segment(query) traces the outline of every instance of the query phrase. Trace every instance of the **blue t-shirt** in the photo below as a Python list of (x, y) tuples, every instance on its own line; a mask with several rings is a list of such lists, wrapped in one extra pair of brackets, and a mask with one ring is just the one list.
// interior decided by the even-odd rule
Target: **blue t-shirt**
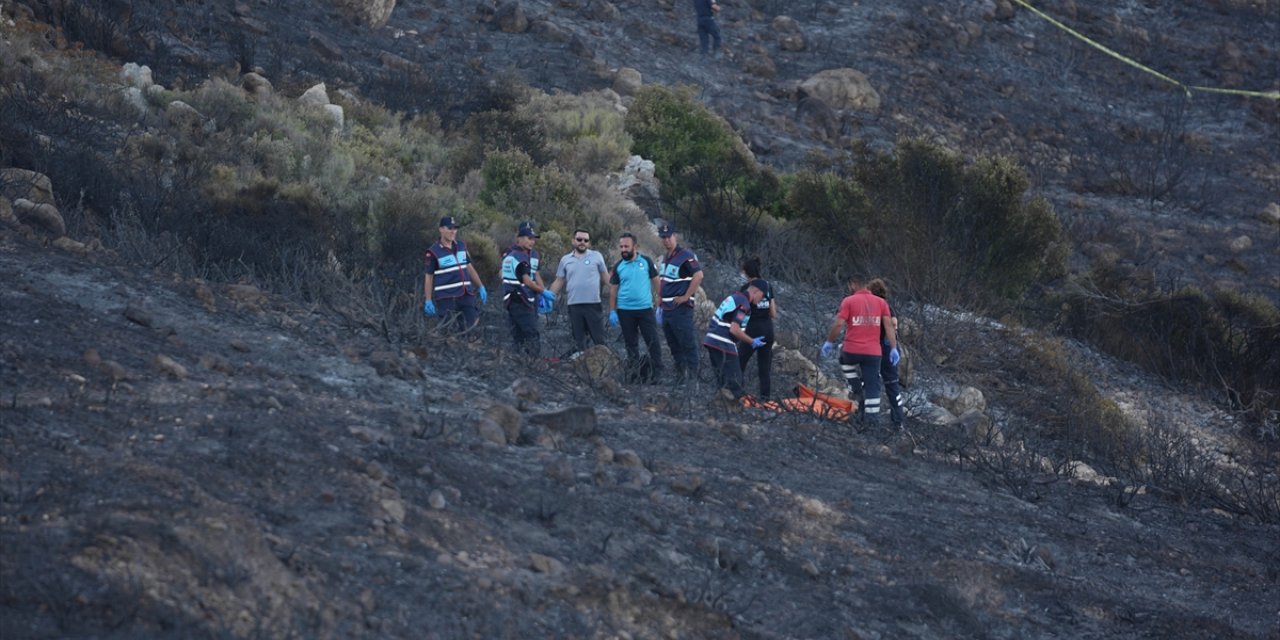
[(631, 260), (621, 260), (614, 266), (610, 280), (611, 284), (618, 285), (617, 308), (621, 310), (644, 310), (653, 308), (652, 279), (658, 276), (658, 272), (652, 261), (645, 256), (638, 254)]

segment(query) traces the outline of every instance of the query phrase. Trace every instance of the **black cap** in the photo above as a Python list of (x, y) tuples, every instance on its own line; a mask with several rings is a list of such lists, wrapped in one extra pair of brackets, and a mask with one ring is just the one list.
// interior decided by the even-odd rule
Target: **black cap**
[(525, 237), (540, 238), (539, 234), (534, 229), (532, 222), (524, 221), (519, 224), (517, 236), (520, 237)]
[(769, 285), (767, 281), (761, 278), (757, 278), (749, 281), (748, 284), (749, 287), (753, 287), (759, 290), (764, 293), (769, 291)]
[(662, 238), (670, 237), (676, 232), (674, 226), (668, 223), (663, 223), (657, 227), (657, 232), (659, 237)]
[(456, 229), (460, 226), (459, 225), (456, 220), (453, 216), (445, 216), (440, 219), (439, 227), (443, 228)]

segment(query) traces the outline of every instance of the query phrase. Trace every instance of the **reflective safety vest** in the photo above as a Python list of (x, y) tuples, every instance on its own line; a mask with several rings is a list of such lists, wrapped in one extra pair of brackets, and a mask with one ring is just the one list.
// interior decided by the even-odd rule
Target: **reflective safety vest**
[[(693, 274), (686, 276), (681, 275), (682, 268), (688, 261), (697, 261), (697, 255), (685, 247), (677, 247), (675, 253), (664, 258), (659, 268), (659, 274), (661, 282), (661, 305), (664, 310), (670, 310), (675, 308), (674, 299), (685, 294), (689, 289)], [(691, 298), (685, 305), (692, 307), (693, 303)]]
[(470, 260), (464, 243), (459, 240), (455, 240), (453, 249), (444, 248), (438, 241), (430, 247), (429, 252), (434, 258), (436, 267), (433, 274), (433, 299), (447, 299), (461, 297), (470, 294), (468, 286), (470, 282), (468, 267)]
[(513, 301), (519, 301), (532, 306), (536, 299), (536, 293), (517, 278), (517, 269), (520, 263), (527, 263), (529, 267), (529, 278), (535, 278), (539, 268), (540, 254), (535, 250), (528, 252), (517, 246), (511, 246), (504, 255), (501, 268), (504, 303), (509, 304)]
[(739, 292), (735, 292), (721, 302), (709, 321), (708, 330), (703, 342), (704, 346), (716, 349), (734, 355), (738, 353), (737, 339), (733, 337), (730, 329), (733, 323), (737, 323), (740, 328), (745, 328), (748, 321), (750, 306), (750, 301), (746, 294)]

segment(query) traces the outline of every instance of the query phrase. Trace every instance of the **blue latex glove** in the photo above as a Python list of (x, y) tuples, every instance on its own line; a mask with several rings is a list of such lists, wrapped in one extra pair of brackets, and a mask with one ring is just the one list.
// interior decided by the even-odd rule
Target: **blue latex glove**
[(758, 336), (753, 339), (751, 345), (753, 349), (758, 349), (762, 347), (766, 344), (766, 340), (764, 336)]
[(556, 297), (555, 293), (548, 289), (546, 289), (541, 294), (543, 299), (546, 303), (548, 309), (549, 311), (553, 307)]
[(896, 366), (900, 361), (900, 354), (898, 349), (895, 347), (890, 350), (889, 355), (889, 360), (891, 365)]
[(618, 314), (616, 310), (612, 310), (609, 315), (609, 321), (611, 326), (618, 327), (620, 323)]
[(487, 304), (488, 296), (486, 288), (482, 285), (479, 290), (479, 297), (481, 304)]
[(537, 302), (537, 313), (541, 315), (545, 315), (550, 313), (552, 309), (551, 305), (546, 298), (540, 297)]
[(829, 357), (833, 351), (835, 346), (833, 342), (827, 341), (823, 343), (820, 351), (821, 357), (824, 358)]
[(663, 310), (661, 306), (656, 308), (655, 316), (657, 324), (661, 325), (663, 318)]
[(424, 304), (424, 314), (429, 317), (436, 317), (438, 314), (436, 307), (433, 300), (426, 300)]

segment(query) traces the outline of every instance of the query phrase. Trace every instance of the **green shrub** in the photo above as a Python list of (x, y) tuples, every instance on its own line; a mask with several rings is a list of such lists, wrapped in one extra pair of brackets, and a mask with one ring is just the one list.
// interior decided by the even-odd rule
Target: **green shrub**
[(540, 123), (533, 118), (518, 112), (493, 110), (474, 114), (467, 121), (462, 130), (463, 144), (452, 156), (450, 171), (455, 178), (461, 177), (469, 171), (480, 167), (491, 153), (498, 152), (518, 151), (540, 166), (550, 161), (553, 156), (547, 147), (546, 134)]
[(626, 129), (624, 116), (609, 97), (602, 92), (593, 92), (580, 95), (563, 94), (549, 95), (538, 93), (518, 109), (518, 113), (536, 122), (545, 133), (546, 148), (560, 167), (573, 173), (584, 174), (616, 170), (621, 168), (631, 153), (632, 140)]

